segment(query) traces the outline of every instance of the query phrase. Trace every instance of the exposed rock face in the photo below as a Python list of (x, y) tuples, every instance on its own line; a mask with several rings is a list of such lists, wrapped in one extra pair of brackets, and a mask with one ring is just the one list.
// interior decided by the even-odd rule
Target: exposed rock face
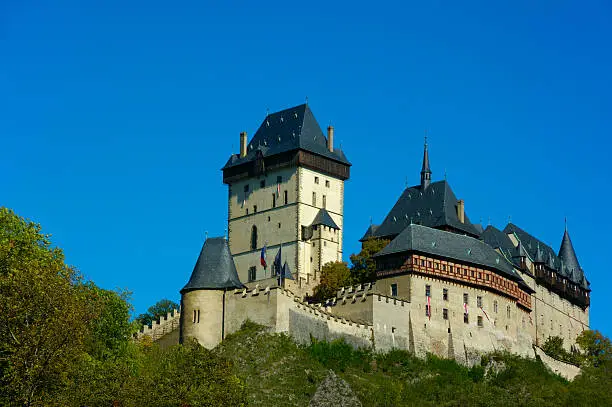
[(330, 370), (329, 374), (321, 383), (318, 387), (316, 392), (309, 404), (309, 407), (335, 407), (339, 406), (346, 407), (362, 407), (361, 403), (357, 398), (348, 384), (343, 379), (339, 377), (331, 370)]

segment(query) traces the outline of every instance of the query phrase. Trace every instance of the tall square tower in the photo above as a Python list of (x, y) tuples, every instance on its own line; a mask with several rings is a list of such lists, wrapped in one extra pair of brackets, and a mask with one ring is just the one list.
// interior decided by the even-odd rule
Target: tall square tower
[[(351, 165), (341, 150), (333, 147), (334, 129), (330, 126), (325, 136), (307, 104), (298, 106), (267, 115), (252, 139), (248, 140), (246, 132), (240, 133), (240, 152), (231, 156), (223, 168), (223, 182), (228, 185), (228, 226), (229, 244), (241, 281), (250, 282), (273, 277), (275, 271), (273, 265), (274, 259), (282, 244), (281, 264), (287, 263), (294, 279), (287, 281), (287, 286), (297, 293), (312, 293), (312, 288), (319, 283), (321, 267), (329, 261), (342, 261), (344, 181), (349, 178)], [(265, 245), (267, 249), (267, 270), (260, 264), (261, 252)]]

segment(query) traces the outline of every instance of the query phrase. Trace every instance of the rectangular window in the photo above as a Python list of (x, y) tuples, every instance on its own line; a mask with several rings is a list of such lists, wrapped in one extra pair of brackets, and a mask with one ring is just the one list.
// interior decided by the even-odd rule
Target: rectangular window
[(319, 177), (315, 176), (315, 180), (314, 178), (315, 181), (315, 184), (319, 184)]
[(443, 318), (444, 320), (448, 320), (448, 309), (444, 308), (443, 311)]
[(196, 321), (197, 311), (195, 310), (193, 310), (192, 322), (195, 323), (196, 323)]
[(469, 298), (467, 293), (464, 293), (463, 296), (463, 303), (466, 304), (468, 303), (468, 300)]
[(464, 313), (464, 323), (468, 324), (469, 322), (469, 317), (468, 313)]
[(197, 313), (197, 323), (200, 323), (200, 311), (198, 308)]
[(431, 295), (431, 287), (430, 285), (426, 285), (425, 288), (425, 295), (426, 297), (430, 297)]
[(394, 297), (398, 295), (397, 292), (397, 284), (391, 284), (391, 296), (395, 296)]
[(246, 209), (246, 215), (250, 214), (249, 213), (249, 209), (247, 207)]
[(288, 203), (288, 191), (285, 190), (284, 193), (284, 204), (287, 205)]
[(313, 192), (312, 195), (312, 205), (315, 206), (316, 206), (316, 192)]
[(328, 180), (325, 181), (325, 186), (329, 188), (330, 186), (330, 181)]
[(322, 198), (322, 207), (325, 208), (326, 208), (326, 195), (323, 195)]
[(443, 299), (444, 301), (448, 301), (448, 289), (443, 289)]
[(478, 327), (483, 327), (483, 317), (478, 315), (477, 320)]
[(477, 306), (478, 308), (482, 308), (482, 298), (481, 296), (477, 296)]
[(260, 188), (264, 188), (265, 186), (265, 180), (266, 179), (260, 181)]
[(272, 207), (275, 208), (276, 206), (276, 194), (272, 194)]
[(251, 282), (256, 280), (256, 267), (252, 266), (254, 267), (250, 267), (248, 273), (248, 281)]
[(425, 315), (426, 317), (430, 317), (430, 309), (429, 305), (425, 305)]
[(257, 205), (254, 205), (253, 209), (253, 213), (257, 213)]

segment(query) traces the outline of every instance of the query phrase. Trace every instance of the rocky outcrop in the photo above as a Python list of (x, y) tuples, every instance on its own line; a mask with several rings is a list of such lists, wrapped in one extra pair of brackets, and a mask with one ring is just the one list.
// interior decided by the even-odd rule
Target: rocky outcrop
[(331, 370), (330, 370), (328, 375), (321, 383), (318, 387), (316, 392), (309, 404), (309, 407), (335, 407), (339, 406), (348, 407), (361, 407), (362, 405), (348, 384), (343, 379), (339, 377)]

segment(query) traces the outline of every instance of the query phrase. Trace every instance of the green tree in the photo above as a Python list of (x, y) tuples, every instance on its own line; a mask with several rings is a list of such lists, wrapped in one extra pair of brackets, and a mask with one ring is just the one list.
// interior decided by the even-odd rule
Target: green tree
[(390, 241), (385, 239), (370, 238), (363, 242), (360, 253), (351, 255), (350, 260), (352, 264), (351, 270), (351, 276), (354, 283), (364, 283), (376, 281), (376, 264), (372, 256), (384, 248)]
[(78, 283), (80, 278), (74, 269), (64, 264), (64, 255), (60, 249), (52, 246), (48, 235), (42, 233), (39, 225), (18, 216), (12, 210), (2, 207), (0, 211), (0, 361), (2, 393), (14, 403), (28, 406), (39, 405), (65, 382), (65, 373), (82, 354), (91, 324), (96, 316), (95, 309), (87, 299), (88, 293), (84, 285)]
[(319, 285), (315, 287), (312, 299), (316, 301), (322, 301), (336, 295), (336, 292), (342, 287), (352, 284), (350, 271), (346, 262), (328, 262), (322, 267), (320, 281)]
[(612, 406), (612, 392), (609, 391), (612, 387), (612, 360), (603, 360), (598, 367), (592, 366), (588, 366), (582, 367), (581, 374), (576, 377), (570, 384), (569, 389), (567, 406)]
[(612, 360), (612, 344), (609, 338), (606, 337), (598, 331), (594, 330), (585, 330), (577, 337), (576, 342), (583, 351), (583, 356), (585, 359), (585, 363), (596, 367), (607, 361)]
[(152, 322), (157, 320), (160, 316), (166, 316), (170, 312), (171, 312), (175, 309), (179, 309), (179, 305), (175, 302), (168, 299), (162, 299), (157, 302), (153, 305), (148, 308), (146, 313), (141, 314), (135, 319), (141, 326), (146, 325), (151, 325)]

